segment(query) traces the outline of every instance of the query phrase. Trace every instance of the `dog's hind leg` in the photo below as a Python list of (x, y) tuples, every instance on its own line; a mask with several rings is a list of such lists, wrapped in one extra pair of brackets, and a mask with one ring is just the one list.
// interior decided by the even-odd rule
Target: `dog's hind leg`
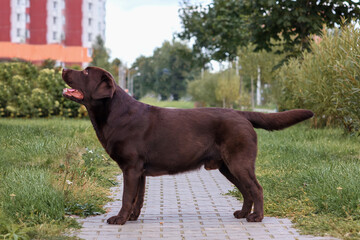
[[(255, 131), (243, 132), (242, 136), (235, 136), (229, 137), (227, 142), (224, 142), (220, 148), (222, 158), (232, 176), (237, 180), (240, 191), (245, 194), (244, 199), (245, 201), (245, 196), (249, 195), (254, 204), (254, 212), (250, 214), (246, 217), (247, 221), (252, 222), (261, 222), (263, 218), (263, 191), (255, 176), (255, 163), (257, 152), (257, 139)], [(244, 214), (242, 211), (235, 213), (239, 216), (247, 213), (250, 204), (249, 199), (246, 203)]]
[(138, 187), (137, 197), (134, 206), (133, 204), (132, 212), (129, 218), (129, 221), (136, 221), (140, 215), (141, 209), (143, 206), (145, 191), (145, 186), (146, 178), (143, 174), (140, 179), (140, 181)]
[[(248, 154), (242, 154), (238, 153), (226, 163), (228, 168), (231, 173), (241, 184), (245, 190), (245, 192), (249, 192), (254, 203), (254, 212), (246, 217), (247, 221), (252, 222), (261, 222), (263, 218), (263, 192), (262, 188), (258, 182), (255, 175), (255, 169), (254, 165), (253, 165), (255, 161), (256, 155), (252, 156)], [(252, 159), (246, 159), (245, 161), (244, 157), (249, 158), (254, 158)]]
[(251, 213), (253, 202), (250, 192), (246, 190), (246, 189), (241, 182), (240, 182), (234, 177), (225, 164), (223, 164), (219, 169), (220, 172), (232, 183), (238, 188), (242, 195), (244, 200), (243, 205), (241, 210), (238, 210), (234, 212), (234, 217), (239, 219), (240, 218), (245, 218)]

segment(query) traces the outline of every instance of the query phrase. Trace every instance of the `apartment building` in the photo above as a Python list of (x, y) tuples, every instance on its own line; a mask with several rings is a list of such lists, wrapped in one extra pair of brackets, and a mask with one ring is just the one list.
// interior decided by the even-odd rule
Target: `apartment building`
[(85, 66), (91, 61), (91, 46), (99, 34), (105, 41), (105, 26), (106, 0), (0, 0), (0, 59), (7, 59), (16, 58), (39, 63), (48, 58), (56, 60), (58, 64), (65, 65), (73, 65), (75, 64)]

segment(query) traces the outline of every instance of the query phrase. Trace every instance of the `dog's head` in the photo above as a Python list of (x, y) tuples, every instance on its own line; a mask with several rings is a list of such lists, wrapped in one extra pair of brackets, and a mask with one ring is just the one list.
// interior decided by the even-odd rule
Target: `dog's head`
[(65, 88), (63, 91), (63, 96), (78, 103), (85, 104), (95, 100), (98, 100), (108, 98), (112, 98), (115, 91), (115, 83), (112, 75), (108, 72), (100, 68), (94, 67), (88, 67), (82, 71), (78, 71), (70, 69), (63, 69), (62, 76), (63, 80), (71, 87), (71, 89)]

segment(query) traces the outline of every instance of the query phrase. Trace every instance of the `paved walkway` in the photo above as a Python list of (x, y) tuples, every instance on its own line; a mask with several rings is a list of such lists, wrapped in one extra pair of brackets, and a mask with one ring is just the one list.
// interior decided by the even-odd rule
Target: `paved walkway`
[(223, 195), (234, 187), (217, 171), (208, 171), (202, 170), (174, 176), (151, 177), (147, 178), (145, 199), (144, 206), (137, 222), (127, 222), (124, 226), (106, 224), (106, 219), (117, 214), (121, 206), (122, 186), (122, 176), (118, 176), (119, 186), (111, 189), (115, 201), (107, 204), (108, 214), (78, 220), (84, 225), (77, 236), (84, 239), (98, 240), (103, 239), (109, 240), (116, 239), (139, 240), (150, 239), (185, 240), (215, 239), (219, 240), (232, 239), (258, 240), (263, 239), (296, 239), (300, 240), (311, 239), (335, 239), (333, 238), (324, 238), (300, 235), (292, 226), (290, 220), (271, 217), (265, 217), (262, 223), (249, 223), (244, 219), (239, 220), (233, 217), (233, 211), (241, 209), (241, 204), (235, 197)]

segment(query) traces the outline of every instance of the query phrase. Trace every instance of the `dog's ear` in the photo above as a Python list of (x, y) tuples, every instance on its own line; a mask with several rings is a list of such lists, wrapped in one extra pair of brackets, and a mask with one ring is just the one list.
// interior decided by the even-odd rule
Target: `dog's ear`
[(113, 78), (111, 74), (107, 72), (104, 71), (101, 77), (101, 81), (99, 83), (95, 88), (95, 89), (92, 94), (92, 98), (95, 99), (112, 98), (115, 91), (115, 83)]

